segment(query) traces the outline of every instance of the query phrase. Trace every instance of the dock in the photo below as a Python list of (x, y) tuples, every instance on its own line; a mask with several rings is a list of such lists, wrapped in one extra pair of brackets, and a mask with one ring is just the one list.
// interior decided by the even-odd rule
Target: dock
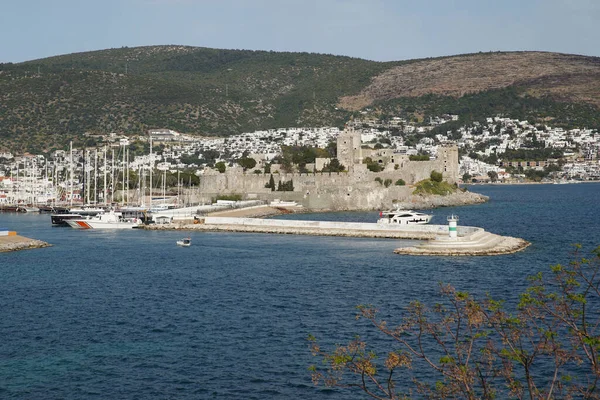
[(143, 228), (153, 230), (186, 230), (209, 231), (306, 235), (375, 238), (405, 239), (420, 240), (418, 244), (412, 247), (398, 248), (394, 252), (398, 254), (415, 255), (462, 256), (510, 254), (525, 249), (530, 243), (522, 239), (497, 235), (487, 232), (483, 228), (454, 225), (453, 238), (449, 233), (449, 225), (403, 225), (368, 223), (323, 221), (290, 220), (232, 217), (208, 216), (189, 223), (182, 223), (155, 225), (150, 225)]

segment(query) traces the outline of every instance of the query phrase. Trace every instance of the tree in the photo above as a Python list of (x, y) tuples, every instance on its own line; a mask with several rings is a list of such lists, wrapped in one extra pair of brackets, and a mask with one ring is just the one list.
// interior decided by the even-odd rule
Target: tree
[(365, 157), (367, 158), (364, 158), (363, 163), (367, 164), (367, 168), (372, 172), (379, 172), (383, 170), (383, 167), (378, 163), (374, 161), (369, 157)]
[(489, 171), (487, 174), (490, 179), (492, 182), (496, 182), (498, 179), (498, 173), (494, 171)]
[(330, 162), (330, 163), (326, 165), (323, 169), (323, 172), (340, 172), (344, 171), (345, 167), (341, 164), (337, 158), (333, 158)]
[(265, 183), (265, 188), (269, 188), (272, 190), (270, 191), (275, 191), (276, 187), (275, 188), (275, 183), (273, 175), (271, 173), (269, 181), (266, 185)]
[(402, 179), (398, 179), (395, 183), (395, 185), (400, 186), (405, 186), (406, 184), (406, 182)]
[(434, 170), (432, 172), (431, 170), (430, 177), (431, 181), (436, 182), (442, 182), (443, 178), (443, 176), (441, 172), (438, 172)]
[(224, 173), (226, 169), (226, 164), (223, 162), (218, 162), (215, 164), (215, 168), (221, 173)]
[(257, 163), (255, 159), (251, 158), (243, 157), (245, 158), (240, 158), (237, 162), (243, 169), (245, 171), (249, 169), (251, 169), (255, 167)]
[(462, 181), (466, 183), (471, 181), (472, 176), (468, 173), (464, 173), (462, 177)]
[(294, 189), (293, 184), (293, 180), (289, 180), (291, 181), (284, 181), (286, 182), (279, 181), (277, 189), (277, 191), (293, 191)]
[[(432, 307), (417, 301), (408, 304), (398, 325), (379, 319), (377, 308), (367, 305), (358, 306), (358, 318), (365, 319), (394, 344), (386, 355), (378, 356), (360, 336), (331, 352), (322, 349), (314, 337), (309, 335), (312, 354), (324, 360), (323, 367), (310, 366), (313, 382), (333, 386), (360, 389), (373, 398), (400, 399), (416, 392), (420, 397), (445, 399), (450, 398), (479, 399), (521, 398), (538, 399), (563, 398), (599, 398), (600, 368), (600, 246), (593, 250), (590, 257), (580, 257), (581, 246), (577, 246), (572, 260), (568, 265), (552, 265), (548, 274), (539, 273), (529, 278), (529, 287), (520, 296), (512, 312), (506, 309), (505, 302), (491, 298), (477, 299), (448, 285), (440, 284), (441, 299)], [(413, 387), (407, 387), (406, 382), (412, 382)]]

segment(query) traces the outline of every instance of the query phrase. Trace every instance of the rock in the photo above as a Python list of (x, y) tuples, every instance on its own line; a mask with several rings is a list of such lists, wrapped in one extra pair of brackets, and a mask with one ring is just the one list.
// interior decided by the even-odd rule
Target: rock
[(395, 206), (405, 209), (428, 209), (442, 207), (448, 207), (483, 203), (489, 200), (489, 197), (481, 194), (469, 192), (458, 192), (445, 196), (431, 195), (427, 196), (415, 195), (411, 195), (410, 198), (400, 202), (396, 202)]
[(0, 236), (0, 252), (8, 252), (21, 250), (30, 249), (42, 248), (51, 246), (51, 244), (39, 240), (33, 239), (28, 238), (17, 235), (11, 236)]

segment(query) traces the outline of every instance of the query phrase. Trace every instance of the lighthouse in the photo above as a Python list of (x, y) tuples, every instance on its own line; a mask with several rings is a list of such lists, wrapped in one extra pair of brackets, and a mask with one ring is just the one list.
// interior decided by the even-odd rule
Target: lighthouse
[(458, 215), (456, 215), (452, 214), (452, 215), (447, 217), (447, 220), (449, 224), (448, 226), (449, 236), (450, 239), (456, 239), (457, 237), (457, 222), (459, 219)]

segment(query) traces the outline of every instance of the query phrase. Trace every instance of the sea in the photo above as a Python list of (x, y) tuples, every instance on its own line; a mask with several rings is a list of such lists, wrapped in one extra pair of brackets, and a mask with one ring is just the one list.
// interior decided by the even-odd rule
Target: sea
[[(395, 248), (415, 243), (397, 240), (238, 233), (133, 230), (99, 231), (52, 227), (49, 215), (0, 213), (0, 227), (16, 230), (20, 235), (46, 241), (53, 247), (0, 254), (0, 398), (23, 399), (365, 399), (361, 392), (313, 385), (308, 367), (321, 362), (310, 354), (307, 336), (314, 335), (323, 347), (331, 350), (336, 343), (346, 343), (358, 335), (378, 347), (393, 346), (364, 321), (355, 319), (357, 304), (372, 304), (392, 322), (413, 299), (433, 305), (439, 297), (439, 283), (448, 283), (477, 297), (487, 294), (512, 302), (525, 290), (528, 276), (570, 260), (574, 242), (581, 244), (585, 253), (600, 245), (600, 182), (562, 185), (470, 185), (469, 190), (487, 195), (491, 199), (485, 204), (431, 210), (434, 224), (446, 224), (447, 215), (457, 214), (461, 225), (481, 227), (493, 233), (523, 238), (533, 243), (525, 250), (511, 255), (476, 257), (403, 256), (392, 253)], [(344, 221), (375, 222), (378, 211), (286, 215), (278, 218)], [(193, 243), (188, 249), (176, 246), (176, 240), (189, 235)]]

